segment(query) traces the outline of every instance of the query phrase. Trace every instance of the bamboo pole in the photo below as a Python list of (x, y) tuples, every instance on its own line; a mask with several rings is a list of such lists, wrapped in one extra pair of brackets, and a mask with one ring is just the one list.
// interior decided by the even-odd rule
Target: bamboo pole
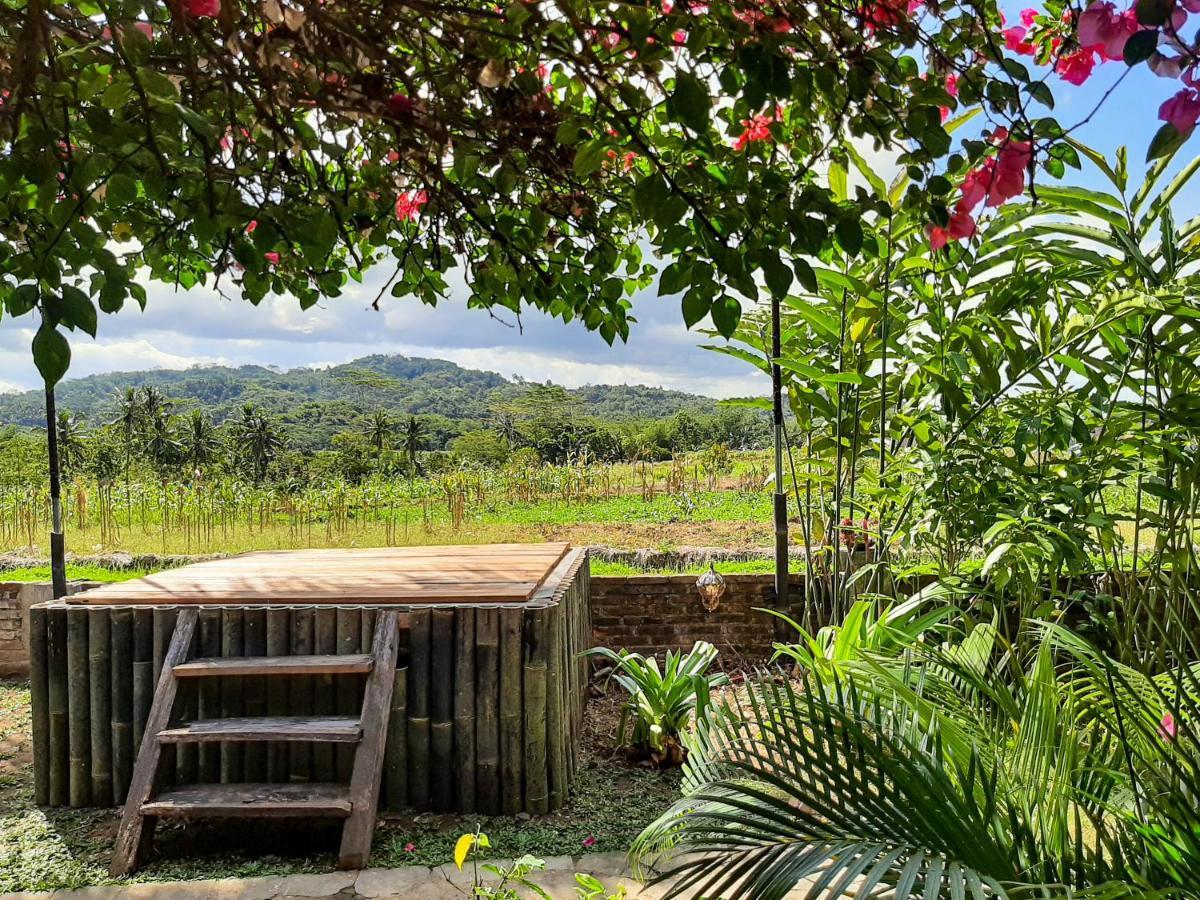
[(475, 609), (461, 608), (455, 612), (454, 722), (454, 760), (453, 767), (458, 787), (456, 811), (467, 814), (476, 812), (475, 672), (475, 643), (476, 621)]
[(549, 780), (547, 764), (547, 746), (549, 738), (547, 731), (548, 655), (549, 648), (548, 631), (548, 618), (550, 610), (527, 610), (524, 615), (525, 649), (523, 680), (524, 756), (525, 812), (544, 814), (549, 810)]
[[(314, 614), (314, 653), (322, 655), (334, 655), (337, 651), (337, 612), (332, 609), (317, 609)], [(329, 743), (313, 743), (312, 748), (313, 758), (311, 776), (313, 781), (325, 782), (334, 781), (336, 769), (334, 749)], [(315, 677), (313, 711), (315, 715), (332, 715), (335, 711), (336, 698), (334, 676), (323, 674)]]
[(409, 665), (407, 691), (408, 710), (408, 785), (410, 806), (417, 811), (428, 811), (430, 801), (430, 725), (429, 714), (431, 615), (429, 610), (414, 610), (410, 616), (409, 643)]
[[(221, 657), (222, 618), (220, 609), (202, 609), (199, 614), (201, 656), (208, 658)], [(221, 714), (221, 691), (220, 678), (202, 678), (198, 687), (198, 718), (218, 718)], [(207, 783), (220, 781), (220, 745), (204, 741), (198, 748), (199, 781)]]
[(123, 804), (128, 789), (134, 762), (133, 723), (133, 709), (132, 628), (133, 622), (132, 611), (128, 609), (113, 609), (110, 615), (111, 694), (110, 701), (112, 715), (113, 779), (112, 801), (114, 805)]
[[(289, 655), (289, 611), (285, 609), (268, 609), (266, 613), (266, 654), (273, 657)], [(285, 678), (277, 676), (266, 679), (266, 711), (268, 716), (280, 716), (289, 714), (288, 705), (288, 686)], [(283, 782), (288, 780), (287, 742), (277, 741), (268, 745), (266, 780), (270, 782)]]
[[(222, 608), (221, 613), (221, 657), (239, 657), (244, 655), (244, 615), (242, 609)], [(244, 780), (244, 746), (238, 742), (223, 741), (220, 746), (220, 783), (238, 783)], [(244, 678), (240, 676), (221, 676), (220, 705), (222, 718), (236, 717), (242, 715), (244, 700)]]
[(49, 802), (51, 806), (66, 806), (69, 798), (68, 698), (67, 693), (67, 624), (65, 607), (48, 610), (48, 680), (49, 790)]
[[(195, 744), (183, 743), (174, 746), (176, 784), (193, 784), (199, 780), (199, 761), (200, 747)], [(196, 720), (199, 716), (199, 695), (203, 685), (195, 683), (181, 683), (177, 689), (176, 706), (180, 719), (184, 721)], [(197, 633), (193, 637), (190, 655), (199, 656), (203, 655), (203, 644), (201, 635)], [(178, 610), (173, 621), (178, 623)]]
[[(244, 654), (248, 657), (263, 657), (267, 655), (266, 609), (247, 609), (244, 613)], [(267, 713), (267, 680), (266, 676), (245, 676), (243, 684), (244, 690), (243, 714), (249, 717), (264, 717)], [(267, 746), (261, 742), (249, 742), (244, 747), (244, 777), (247, 782), (260, 783), (267, 780)]]
[(88, 615), (86, 609), (74, 609), (67, 612), (67, 668), (68, 736), (69, 758), (69, 803), (76, 808), (91, 805), (91, 749), (88, 632)]
[(49, 804), (49, 745), (48, 652), (47, 615), (45, 609), (34, 607), (29, 610), (30, 656), (30, 685), (32, 718), (31, 731), (34, 771), (34, 797), (36, 805), (43, 806)]
[(522, 788), (523, 776), (523, 751), (522, 682), (523, 655), (522, 651), (523, 609), (503, 609), (500, 613), (500, 695), (499, 716), (501, 803), (504, 815), (515, 815), (524, 809)]
[(455, 661), (454, 646), (454, 611), (450, 609), (437, 609), (432, 612), (430, 682), (431, 744), (431, 806), (434, 812), (449, 812), (454, 806), (453, 727), (454, 707), (453, 703), (454, 687), (453, 681)]
[(548, 699), (546, 712), (549, 807), (556, 810), (566, 804), (569, 791), (566, 756), (569, 737), (566, 721), (566, 707), (568, 696), (565, 674), (564, 645), (564, 635), (567, 617), (562, 606), (558, 605), (545, 610), (548, 616), (547, 677)]
[[(155, 608), (152, 611), (152, 655), (153, 659), (151, 697), (157, 689), (167, 650), (170, 644), (177, 616), (177, 609)], [(164, 746), (161, 750), (161, 771), (170, 772), (175, 770), (177, 763), (177, 748), (173, 746)], [(184, 686), (183, 693), (189, 693), (192, 686)]]
[(138, 609), (133, 611), (133, 693), (133, 746), (135, 757), (141, 746), (145, 724), (148, 716), (154, 693), (153, 672), (153, 626), (152, 611), (148, 609)]
[(476, 612), (476, 689), (475, 693), (476, 759), (476, 790), (478, 811), (486, 815), (497, 815), (501, 812), (499, 770), (499, 730), (498, 726), (499, 694), (499, 610), (479, 608)]
[(111, 641), (110, 610), (102, 608), (87, 610), (88, 617), (91, 765), (92, 799), (95, 805), (108, 805), (113, 795), (113, 767), (111, 685)]
[(384, 767), (384, 808), (398, 812), (408, 804), (407, 747), (408, 712), (407, 707), (407, 667), (398, 666), (395, 671), (393, 691), (390, 709)]
[[(296, 609), (291, 615), (291, 626), (290, 645), (292, 655), (311, 655), (314, 651), (314, 613), (312, 609)], [(300, 716), (311, 715), (314, 710), (314, 678), (307, 676), (294, 676), (288, 680), (288, 708), (291, 714)], [(307, 782), (312, 780), (313, 746), (307, 743), (293, 743), (287, 748), (288, 770), (288, 780), (295, 782)]]
[[(362, 619), (360, 609), (337, 609), (336, 616), (336, 653), (340, 655), (356, 654), (361, 650)], [(337, 715), (350, 716), (359, 714), (362, 708), (361, 691), (361, 676), (340, 675), (334, 680)], [(335, 748), (336, 781), (349, 783), (354, 762), (355, 746), (347, 743), (338, 743)]]

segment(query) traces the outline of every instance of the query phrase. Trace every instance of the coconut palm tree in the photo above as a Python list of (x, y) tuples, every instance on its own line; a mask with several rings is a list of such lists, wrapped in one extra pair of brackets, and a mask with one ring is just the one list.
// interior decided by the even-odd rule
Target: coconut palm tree
[(380, 461), (385, 451), (392, 449), (394, 442), (396, 427), (396, 421), (384, 410), (377, 410), (373, 415), (363, 433), (368, 442), (374, 449), (377, 463)]
[(202, 410), (196, 409), (191, 414), (182, 433), (182, 455), (191, 473), (200, 472), (215, 459), (220, 449), (220, 441), (212, 421)]
[(56, 426), (60, 467), (64, 479), (69, 479), (70, 475), (83, 463), (84, 447), (80, 420), (69, 411), (63, 410), (58, 412)]
[(260, 483), (265, 479), (270, 465), (284, 446), (284, 442), (273, 421), (263, 414), (253, 404), (246, 404), (241, 410), (239, 416), (231, 424), (233, 430), (235, 451), (249, 466), (255, 483)]
[(129, 386), (117, 399), (118, 416), (108, 424), (118, 428), (122, 439), (123, 468), (127, 503), (130, 496), (130, 471), (137, 448), (142, 412), (140, 400), (137, 390)]
[(418, 452), (424, 449), (427, 436), (427, 431), (424, 424), (416, 416), (410, 415), (403, 426), (401, 436), (401, 445), (408, 463), (410, 475), (422, 474), (418, 458)]

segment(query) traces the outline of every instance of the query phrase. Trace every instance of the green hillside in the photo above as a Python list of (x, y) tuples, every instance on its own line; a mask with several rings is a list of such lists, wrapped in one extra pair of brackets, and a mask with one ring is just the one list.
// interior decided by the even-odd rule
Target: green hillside
[[(465, 368), (444, 360), (375, 355), (326, 369), (298, 368), (284, 371), (256, 366), (227, 367), (212, 366), (178, 370), (152, 370), (112, 373), (67, 380), (57, 390), (59, 408), (71, 411), (87, 427), (94, 427), (116, 417), (117, 399), (127, 388), (154, 386), (175, 403), (175, 413), (201, 406), (218, 424), (235, 415), (244, 404), (254, 404), (283, 424), (290, 444), (298, 450), (327, 448), (334, 434), (360, 425), (365, 411), (384, 409), (396, 415), (419, 415), (428, 424), (432, 446), (443, 446), (452, 436), (489, 424), (496, 406), (527, 391), (529, 384), (510, 380), (495, 373)], [(707, 397), (637, 385), (625, 386), (595, 385), (568, 392), (578, 401), (580, 413), (610, 422), (668, 418), (680, 411), (711, 416), (717, 402)], [(44, 424), (43, 398), (38, 390), (0, 395), (0, 423), (37, 428)]]

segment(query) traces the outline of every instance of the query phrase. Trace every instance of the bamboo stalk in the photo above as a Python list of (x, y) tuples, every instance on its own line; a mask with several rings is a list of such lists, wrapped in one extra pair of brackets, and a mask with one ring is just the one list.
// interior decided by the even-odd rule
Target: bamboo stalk
[(432, 612), (431, 634), (430, 689), (431, 744), (431, 807), (436, 812), (449, 812), (454, 806), (453, 731), (453, 699), (454, 689), (453, 680), (455, 660), (454, 647), (454, 611), (450, 609), (437, 609)]
[(410, 616), (409, 643), (409, 664), (407, 690), (408, 712), (408, 787), (410, 807), (418, 811), (428, 811), (430, 802), (430, 735), (429, 704), (431, 637), (431, 614), (429, 610), (414, 610)]
[(111, 685), (111, 630), (108, 609), (99, 608), (88, 611), (90, 719), (92, 799), (95, 805), (108, 805), (113, 795), (113, 775)]
[[(247, 609), (244, 613), (244, 654), (248, 657), (262, 657), (267, 655), (266, 609)], [(243, 683), (244, 697), (243, 714), (249, 717), (264, 717), (267, 713), (267, 680), (266, 676), (245, 676)], [(267, 746), (260, 742), (249, 742), (244, 747), (244, 777), (247, 782), (260, 783), (267, 780)]]
[[(152, 613), (152, 673), (151, 698), (156, 690), (161, 674), (164, 659), (171, 640), (177, 616), (177, 610), (168, 608), (153, 608)], [(160, 765), (162, 771), (169, 772), (176, 770), (177, 760), (177, 747), (164, 745), (161, 749)], [(192, 686), (186, 685), (183, 694), (191, 693)]]
[(138, 609), (133, 611), (133, 746), (135, 757), (141, 746), (145, 724), (148, 716), (154, 693), (153, 672), (153, 626), (152, 611), (148, 609)]
[(566, 744), (569, 738), (566, 722), (566, 705), (568, 697), (563, 652), (566, 615), (562, 606), (558, 605), (546, 610), (548, 616), (547, 677), (548, 698), (546, 715), (549, 807), (555, 810), (560, 809), (566, 803), (569, 791), (569, 783), (567, 779)]
[[(361, 648), (362, 617), (359, 609), (338, 609), (336, 613), (336, 628), (337, 654), (342, 655), (359, 653)], [(341, 675), (335, 679), (336, 714), (346, 716), (359, 714), (362, 706), (361, 693), (362, 677)], [(353, 766), (355, 751), (354, 745), (339, 742), (335, 748), (336, 781), (349, 782)]]
[(398, 812), (408, 804), (407, 755), (407, 735), (408, 721), (407, 698), (407, 668), (398, 666), (396, 670), (388, 724), (388, 736), (385, 751), (384, 789), (385, 809)]
[(123, 803), (128, 789), (134, 762), (133, 724), (132, 613), (130, 609), (113, 609), (110, 615), (111, 692), (110, 701), (112, 715), (113, 779), (112, 800), (115, 806)]
[(88, 625), (88, 610), (80, 608), (67, 611), (67, 692), (68, 714), (69, 780), (69, 804), (75, 808), (89, 806), (91, 801), (91, 750)]
[[(289, 611), (285, 609), (271, 609), (266, 611), (266, 652), (268, 656), (287, 656), (289, 651)], [(283, 782), (288, 780), (288, 748), (286, 742), (276, 741), (268, 745), (266, 780), (270, 782)], [(271, 716), (288, 715), (288, 685), (285, 677), (266, 678), (266, 713)]]
[(475, 693), (476, 781), (477, 809), (486, 816), (500, 814), (499, 732), (498, 719), (499, 701), (499, 610), (479, 608), (476, 612), (476, 689)]
[[(319, 609), (314, 612), (314, 652), (318, 654), (331, 655), (336, 653), (337, 648), (336, 611), (332, 609)], [(327, 782), (335, 779), (335, 756), (333, 746), (327, 743), (316, 743), (312, 745), (312, 765), (311, 776), (313, 781)], [(322, 674), (314, 678), (313, 715), (334, 715), (336, 699), (334, 679), (332, 675)]]
[(549, 808), (549, 780), (547, 764), (547, 704), (548, 682), (548, 610), (527, 610), (524, 615), (525, 649), (523, 680), (524, 752), (524, 781), (525, 787), (524, 810), (534, 814), (545, 814)]
[(475, 677), (475, 645), (476, 617), (474, 609), (460, 608), (455, 613), (454, 725), (454, 762), (458, 791), (456, 812), (464, 813), (476, 812)]
[(505, 609), (500, 612), (500, 696), (499, 715), (501, 803), (504, 815), (515, 815), (524, 809), (522, 788), (524, 752), (523, 748), (522, 683), (523, 654), (522, 649), (523, 611), (519, 609)]
[[(311, 655), (314, 651), (314, 614), (312, 609), (297, 609), (291, 615), (291, 626), (290, 645), (292, 655)], [(314, 678), (307, 676), (296, 676), (288, 680), (288, 709), (291, 714), (300, 716), (313, 714), (314, 708)], [(287, 748), (288, 758), (288, 780), (295, 782), (307, 782), (312, 780), (313, 746), (307, 743), (293, 743)]]
[[(220, 609), (202, 609), (199, 614), (200, 643), (202, 657), (213, 658), (221, 656), (222, 618)], [(221, 687), (219, 678), (204, 678), (198, 688), (198, 718), (218, 718), (221, 714)], [(206, 783), (220, 781), (220, 744), (205, 742), (198, 747), (199, 780)]]
[(30, 656), (30, 688), (32, 717), (31, 732), (34, 772), (34, 796), (36, 805), (43, 806), (49, 804), (49, 710), (48, 687), (48, 623), (45, 609), (34, 607), (29, 610)]
[[(224, 608), (221, 612), (221, 657), (239, 657), (244, 655), (244, 615), (242, 609)], [(244, 747), (240, 742), (221, 741), (220, 758), (220, 783), (237, 783), (244, 780)], [(220, 698), (221, 718), (239, 717), (243, 713), (244, 695), (244, 678), (240, 676), (222, 676)]]
[(54, 806), (67, 806), (69, 797), (68, 697), (67, 692), (67, 614), (64, 607), (48, 610), (48, 637), (47, 658), (48, 686), (49, 786), (49, 805)]

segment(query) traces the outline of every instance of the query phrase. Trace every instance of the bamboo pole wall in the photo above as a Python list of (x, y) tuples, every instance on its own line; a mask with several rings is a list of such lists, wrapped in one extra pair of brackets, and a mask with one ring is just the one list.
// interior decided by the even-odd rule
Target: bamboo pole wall
[[(526, 606), (471, 604), (410, 608), (402, 617), (380, 804), (385, 811), (407, 809), (492, 814), (545, 813), (566, 804), (576, 767), (588, 672), (580, 653), (591, 645), (587, 557), (580, 551), (565, 560)], [(35, 606), (30, 615), (35, 799), (51, 806), (112, 806), (123, 802), (164, 655), (176, 621), (178, 607), (75, 606), (59, 602)], [(361, 652), (370, 645), (378, 607), (203, 607), (191, 656), (275, 656)], [(356, 714), (361, 702), (362, 676), (236, 676), (181, 681), (176, 719), (269, 715)], [(268, 743), (182, 745), (164, 768), (165, 783), (344, 781), (346, 762), (333, 745)]]

